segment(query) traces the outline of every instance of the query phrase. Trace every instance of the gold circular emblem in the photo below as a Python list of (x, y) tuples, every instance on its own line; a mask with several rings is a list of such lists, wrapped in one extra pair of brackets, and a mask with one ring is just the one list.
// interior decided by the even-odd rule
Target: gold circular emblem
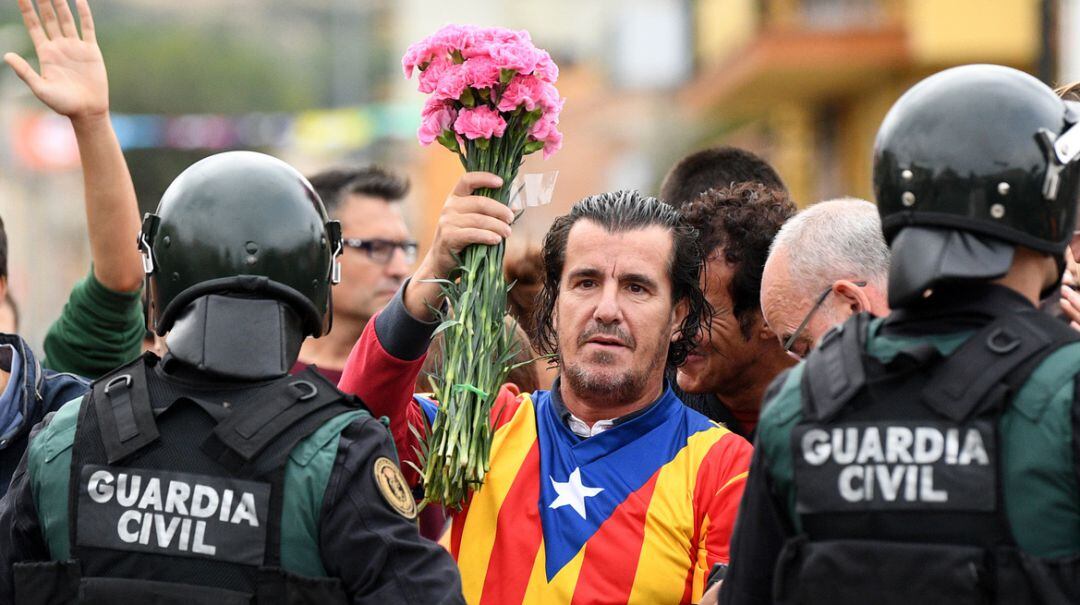
[(386, 457), (379, 457), (374, 464), (374, 474), (376, 482), (382, 495), (389, 505), (407, 519), (414, 519), (417, 515), (417, 507), (403, 475), (396, 463)]

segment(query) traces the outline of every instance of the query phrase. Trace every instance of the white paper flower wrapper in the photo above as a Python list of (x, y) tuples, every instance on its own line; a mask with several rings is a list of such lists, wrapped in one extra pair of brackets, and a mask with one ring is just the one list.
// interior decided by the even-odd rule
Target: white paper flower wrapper
[(533, 173), (520, 173), (512, 184), (509, 206), (512, 210), (519, 211), (523, 210), (527, 207), (534, 207), (546, 205), (551, 203), (559, 172), (558, 170)]

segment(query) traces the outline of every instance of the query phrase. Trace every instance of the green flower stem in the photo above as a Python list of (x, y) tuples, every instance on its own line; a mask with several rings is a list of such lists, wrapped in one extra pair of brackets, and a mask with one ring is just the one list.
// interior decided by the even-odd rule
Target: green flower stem
[[(469, 246), (460, 256), (458, 267), (442, 287), (449, 304), (450, 312), (443, 317), (439, 337), (444, 339), (440, 370), (431, 375), (431, 382), (440, 406), (431, 430), (420, 449), (425, 489), (425, 502), (436, 502), (452, 508), (460, 508), (472, 490), (480, 486), (490, 468), (490, 452), (492, 441), (492, 407), (510, 369), (510, 361), (516, 353), (510, 328), (504, 323), (508, 289), (503, 276), (504, 243), (496, 246)], [(528, 136), (523, 113), (519, 111), (511, 115), (504, 136), (492, 139), (484, 150), (473, 141), (466, 141), (459, 155), (466, 170), (491, 172), (503, 178), (503, 186), (497, 189), (484, 188), (473, 192), (507, 204), (513, 182), (520, 166)]]

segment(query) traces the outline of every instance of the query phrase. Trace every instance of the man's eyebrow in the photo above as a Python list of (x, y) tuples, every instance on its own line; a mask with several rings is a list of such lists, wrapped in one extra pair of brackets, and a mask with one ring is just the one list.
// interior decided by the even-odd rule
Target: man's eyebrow
[(635, 283), (637, 283), (646, 287), (654, 290), (658, 288), (657, 282), (649, 276), (639, 273), (624, 273), (619, 276), (620, 281)]
[(597, 278), (602, 276), (602, 272), (600, 269), (593, 267), (581, 267), (572, 270), (567, 276), (567, 279), (581, 278), (586, 277)]

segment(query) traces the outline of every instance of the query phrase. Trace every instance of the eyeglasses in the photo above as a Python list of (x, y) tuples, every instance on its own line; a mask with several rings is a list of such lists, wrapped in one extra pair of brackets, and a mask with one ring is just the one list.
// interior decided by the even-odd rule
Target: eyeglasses
[[(806, 328), (815, 314), (822, 305), (828, 296), (834, 289), (830, 286), (820, 294), (815, 303), (791, 336), (784, 342), (783, 349), (791, 356), (801, 359), (804, 356), (791, 350), (798, 338)], [(867, 281), (857, 281), (852, 283), (861, 288), (867, 285)]]
[(371, 261), (380, 264), (388, 264), (393, 257), (395, 250), (400, 248), (404, 254), (406, 263), (411, 264), (416, 261), (418, 249), (418, 243), (414, 241), (397, 241), (381, 239), (373, 239), (367, 240), (356, 238), (343, 238), (342, 242), (345, 247), (363, 251)]

